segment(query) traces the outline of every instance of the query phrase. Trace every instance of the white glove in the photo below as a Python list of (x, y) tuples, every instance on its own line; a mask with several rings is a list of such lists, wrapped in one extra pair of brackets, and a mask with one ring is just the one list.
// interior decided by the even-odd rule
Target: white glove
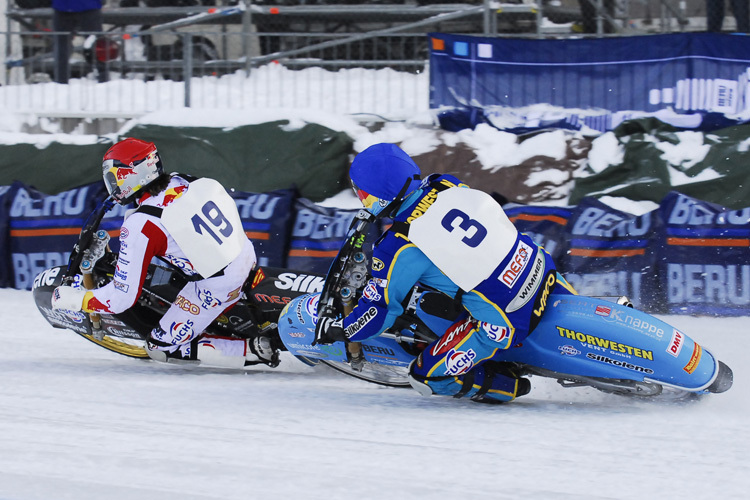
[(86, 290), (79, 288), (74, 288), (70, 286), (57, 286), (52, 295), (52, 309), (61, 309), (73, 311), (80, 311), (82, 308), (83, 301)]

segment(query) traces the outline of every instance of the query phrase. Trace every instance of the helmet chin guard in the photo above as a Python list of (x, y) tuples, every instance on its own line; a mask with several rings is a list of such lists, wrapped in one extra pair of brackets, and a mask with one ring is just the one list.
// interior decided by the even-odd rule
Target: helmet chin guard
[(104, 182), (108, 192), (117, 203), (125, 205), (133, 201), (141, 190), (155, 180), (163, 173), (161, 161), (154, 143), (148, 142), (133, 138), (129, 138), (115, 144), (105, 153), (102, 166)]

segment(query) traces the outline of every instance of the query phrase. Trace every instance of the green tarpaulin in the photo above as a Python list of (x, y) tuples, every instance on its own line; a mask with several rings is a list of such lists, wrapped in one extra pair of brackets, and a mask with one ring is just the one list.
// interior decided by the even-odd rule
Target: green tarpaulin
[[(316, 124), (307, 124), (299, 128), (290, 128), (288, 120), (226, 129), (202, 127), (181, 128), (152, 125), (139, 125), (128, 131), (127, 136), (155, 142), (161, 155), (165, 170), (215, 178), (226, 187), (246, 192), (261, 192), (296, 187), (302, 196), (314, 201), (321, 201), (343, 190), (347, 185), (347, 175), (352, 141), (347, 135)], [(100, 168), (102, 157), (112, 143), (107, 141), (90, 144), (64, 144), (53, 142), (45, 147), (27, 143), (0, 146), (0, 185), (6, 185), (18, 180), (48, 194), (54, 194), (101, 179)]]
[(678, 191), (692, 197), (736, 209), (750, 207), (750, 125), (740, 125), (709, 132), (682, 131), (652, 118), (625, 122), (613, 131), (624, 153), (622, 162), (585, 177), (577, 179), (570, 197), (570, 204), (575, 205), (586, 196), (598, 197), (605, 195), (638, 200), (648, 200), (658, 203), (671, 191)]

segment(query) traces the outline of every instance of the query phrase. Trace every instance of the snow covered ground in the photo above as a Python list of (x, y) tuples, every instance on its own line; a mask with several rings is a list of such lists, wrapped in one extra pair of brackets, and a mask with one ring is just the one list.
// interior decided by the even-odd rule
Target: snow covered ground
[(458, 400), (422, 397), (412, 390), (386, 388), (355, 380), (323, 367), (309, 368), (287, 356), (278, 368), (233, 372), (214, 369), (175, 367), (121, 357), (93, 345), (69, 331), (52, 329), (36, 310), (30, 292), (0, 288), (0, 490), (1, 500), (96, 499), (343, 499), (616, 499), (747, 498), (750, 442), (747, 416), (750, 411), (747, 318), (666, 317), (734, 369), (735, 383), (731, 391), (686, 404), (633, 401), (587, 389), (563, 389), (549, 379), (532, 378), (532, 393), (508, 405), (486, 406)]

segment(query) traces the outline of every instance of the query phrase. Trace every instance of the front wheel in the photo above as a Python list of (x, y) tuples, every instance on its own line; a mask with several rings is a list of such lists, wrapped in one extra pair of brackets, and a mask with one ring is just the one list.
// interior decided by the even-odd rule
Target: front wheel
[(121, 355), (134, 358), (145, 359), (149, 357), (145, 347), (145, 342), (140, 340), (114, 337), (103, 335), (100, 339), (90, 334), (79, 333), (80, 336), (90, 341), (103, 348)]
[(345, 374), (368, 382), (391, 387), (404, 388), (410, 387), (408, 380), (408, 367), (379, 364), (365, 362), (360, 372), (354, 369), (349, 363), (337, 361), (321, 360), (322, 363), (336, 370)]

